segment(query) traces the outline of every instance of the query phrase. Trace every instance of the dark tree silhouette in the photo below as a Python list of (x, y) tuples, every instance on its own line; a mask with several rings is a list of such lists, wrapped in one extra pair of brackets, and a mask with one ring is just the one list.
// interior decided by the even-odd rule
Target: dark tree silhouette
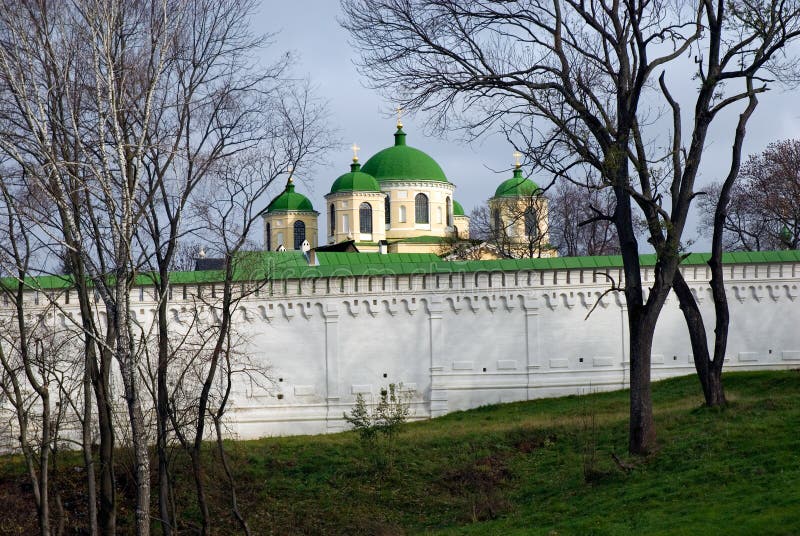
[[(762, 153), (750, 156), (743, 165), (740, 173), (731, 189), (729, 207), (724, 221), (723, 246), (728, 250), (753, 251), (787, 249), (797, 249), (800, 245), (800, 140), (782, 140), (770, 144)], [(699, 204), (702, 216), (699, 231), (705, 234), (713, 232), (714, 223), (713, 218), (722, 185), (717, 182), (707, 190), (708, 195), (702, 197)]]
[[(651, 351), (656, 322), (674, 282), (682, 291), (685, 286), (678, 269), (682, 256), (682, 239), (710, 126), (724, 112), (747, 105), (735, 128), (730, 170), (737, 173), (746, 124), (756, 105), (755, 95), (767, 89), (766, 73), (776, 75), (792, 62), (783, 62), (783, 49), (799, 35), (799, 2), (776, 0), (758, 3), (713, 1), (681, 2), (666, 1), (544, 0), (493, 2), (474, 0), (343, 0), (345, 25), (361, 52), (361, 66), (372, 84), (408, 109), (429, 112), (433, 123), (443, 129), (462, 128), (474, 136), (499, 128), (536, 164), (558, 176), (585, 177), (587, 168), (615, 195), (613, 213), (597, 213), (595, 219), (612, 221), (619, 238), (625, 280), (619, 283), (626, 297), (631, 372), (629, 452), (644, 455), (656, 445), (650, 381)], [(657, 255), (653, 281), (646, 293), (641, 278), (634, 206), (644, 215), (650, 241)], [(699, 86), (688, 107), (689, 117), (670, 88), (677, 78)], [(718, 340), (726, 337), (727, 305), (716, 291)], [(705, 392), (716, 389), (707, 380), (708, 358), (694, 354)], [(661, 121), (652, 121), (648, 101), (659, 100), (670, 113)], [(721, 248), (714, 248), (711, 264), (715, 282), (721, 282)], [(694, 346), (700, 343), (695, 316), (689, 324)], [(689, 311), (691, 294), (678, 292), (681, 302)], [(727, 207), (726, 191), (721, 192), (721, 207)]]

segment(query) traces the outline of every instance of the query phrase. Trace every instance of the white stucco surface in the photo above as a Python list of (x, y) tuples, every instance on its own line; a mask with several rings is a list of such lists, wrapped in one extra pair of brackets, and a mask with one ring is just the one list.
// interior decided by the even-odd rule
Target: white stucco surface
[[(420, 419), (488, 404), (627, 387), (628, 378), (627, 341), (623, 295), (608, 293), (587, 319), (587, 314), (608, 286), (605, 278), (587, 270), (488, 273), (443, 275), (372, 276), (372, 292), (366, 277), (346, 278), (342, 293), (338, 282), (330, 285), (332, 293), (296, 293), (297, 285), (287, 284), (288, 295), (253, 298), (246, 303), (248, 321), (241, 320), (240, 328), (251, 334), (252, 351), (261, 356), (277, 383), (273, 393), (239, 393), (231, 415), (235, 433), (244, 438), (286, 434), (318, 433), (342, 429), (342, 413), (349, 410), (359, 392), (372, 401), (390, 382), (414, 389), (414, 416)], [(800, 264), (727, 265), (731, 325), (725, 370), (800, 367), (800, 303), (798, 299)], [(653, 380), (695, 372), (686, 328), (675, 297), (670, 296), (658, 324), (653, 353)], [(691, 266), (683, 271), (708, 321), (713, 320), (707, 269)], [(618, 269), (609, 272), (619, 282)], [(643, 271), (644, 278), (653, 277), (649, 270)]]

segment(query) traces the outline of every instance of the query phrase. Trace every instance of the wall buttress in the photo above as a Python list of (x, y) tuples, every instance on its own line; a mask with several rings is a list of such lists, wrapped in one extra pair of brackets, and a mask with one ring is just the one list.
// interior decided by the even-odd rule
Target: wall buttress
[(534, 378), (536, 371), (540, 368), (539, 357), (539, 301), (536, 295), (530, 294), (523, 297), (523, 308), (525, 312), (525, 324), (527, 367), (527, 389), (526, 398), (531, 400), (535, 384)]
[(326, 404), (327, 408), (326, 423), (327, 431), (335, 431), (343, 428), (342, 417), (342, 412), (339, 406), (340, 401), (339, 386), (339, 332), (338, 328), (339, 320), (339, 313), (337, 303), (327, 303), (324, 310), (325, 332), (325, 360), (326, 382)]
[(448, 412), (448, 393), (443, 381), (442, 373), (443, 369), (442, 361), (443, 357), (444, 336), (442, 319), (443, 313), (443, 301), (441, 295), (433, 295), (428, 302), (430, 330), (430, 377), (431, 381), (430, 408), (431, 417), (441, 416)]

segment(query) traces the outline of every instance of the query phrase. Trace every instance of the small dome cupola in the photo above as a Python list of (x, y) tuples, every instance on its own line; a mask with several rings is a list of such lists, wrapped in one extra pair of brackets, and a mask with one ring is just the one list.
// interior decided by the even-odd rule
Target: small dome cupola
[(385, 239), (385, 216), (386, 196), (377, 180), (371, 175), (362, 171), (358, 156), (359, 146), (352, 144), (353, 157), (349, 172), (340, 176), (333, 182), (330, 192), (325, 195), (327, 214), (327, 244), (336, 244), (353, 240), (359, 251), (376, 251), (378, 241)]
[(363, 172), (357, 156), (358, 146), (354, 144), (352, 148), (354, 152), (353, 160), (350, 167), (351, 171), (340, 176), (332, 183), (330, 194), (342, 192), (380, 192), (380, 185), (372, 175)]
[(452, 201), (453, 209), (453, 215), (456, 216), (465, 216), (465, 213), (463, 207), (460, 203), (455, 200)]
[(290, 175), (285, 188), (283, 192), (272, 200), (268, 206), (266, 212), (269, 213), (280, 211), (291, 211), (314, 212), (313, 206), (310, 200), (305, 196), (296, 192), (292, 176)]
[(516, 151), (514, 155), (516, 159), (515, 167), (511, 178), (504, 181), (497, 187), (494, 198), (510, 198), (529, 197), (540, 194), (541, 190), (537, 184), (523, 176), (521, 166), (519, 159), (522, 155)]
[(295, 187), (292, 175), (293, 168), (289, 168), (289, 176), (284, 191), (270, 202), (263, 216), (264, 220), (264, 246), (266, 250), (271, 251), (288, 249), (301, 250), (304, 244), (317, 244), (317, 218), (318, 214), (307, 197), (295, 191)]

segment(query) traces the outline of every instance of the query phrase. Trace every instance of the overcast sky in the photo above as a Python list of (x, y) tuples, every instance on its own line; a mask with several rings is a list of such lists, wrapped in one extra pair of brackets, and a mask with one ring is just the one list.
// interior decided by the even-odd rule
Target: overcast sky
[[(341, 16), (338, 0), (294, 0), (289, 2), (264, 0), (252, 24), (255, 32), (278, 32), (274, 45), (264, 51), (265, 61), (288, 49), (296, 54), (295, 74), (308, 77), (328, 104), (331, 124), (337, 129), (341, 147), (328, 153), (329, 165), (316, 169), (312, 176), (298, 176), (298, 190), (309, 196), (316, 210), (324, 214), (323, 197), (336, 177), (349, 170), (352, 152), (349, 148), (355, 141), (361, 148), (360, 157), (362, 164), (374, 153), (393, 144), (393, 133), (395, 129), (394, 105), (365, 87), (365, 81), (354, 66), (358, 55), (348, 43), (349, 37), (336, 20)], [(499, 183), (510, 176), (513, 149), (501, 136), (495, 135), (469, 145), (454, 139), (439, 139), (425, 136), (422, 127), (425, 117), (403, 117), (408, 144), (427, 152), (440, 164), (449, 180), (456, 185), (455, 199), (461, 203), (467, 213), (490, 197)], [(760, 152), (772, 141), (800, 137), (800, 91), (776, 89), (759, 97), (760, 104), (749, 124), (744, 155)], [(711, 130), (701, 173), (701, 182), (721, 180), (729, 163), (730, 140), (737, 115), (731, 113)], [(692, 98), (693, 84), (688, 78), (685, 87), (675, 90), (686, 99)], [(699, 236), (692, 250), (703, 251), (709, 249), (709, 240)], [(536, 170), (526, 169), (533, 180), (541, 184), (549, 183), (549, 177), (537, 178)], [(686, 231), (686, 238), (694, 237), (696, 224), (692, 223)]]

